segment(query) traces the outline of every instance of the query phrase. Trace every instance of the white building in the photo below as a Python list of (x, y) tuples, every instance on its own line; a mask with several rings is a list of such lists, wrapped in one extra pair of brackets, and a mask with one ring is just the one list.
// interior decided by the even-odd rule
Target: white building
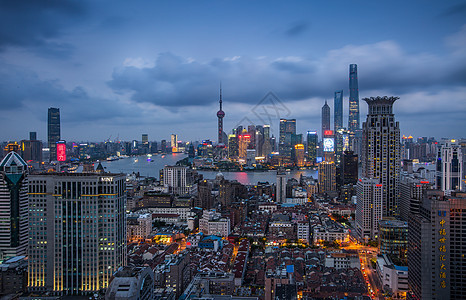
[[(27, 163), (15, 152), (10, 152), (0, 163), (0, 261), (6, 260), (13, 257), (26, 255), (28, 242), (28, 178)], [(43, 207), (34, 207), (31, 212), (35, 219), (43, 211)]]
[(297, 225), (297, 236), (298, 240), (302, 240), (306, 243), (309, 243), (310, 230), (310, 226), (308, 221), (304, 221), (302, 222), (298, 222)]
[(152, 231), (152, 217), (150, 213), (140, 214), (136, 214), (132, 213), (132, 214), (127, 215), (127, 240), (130, 241), (144, 239), (150, 235)]
[(170, 193), (179, 195), (190, 194), (195, 194), (197, 190), (197, 184), (195, 183), (194, 174), (192, 170), (187, 167), (181, 166), (165, 166), (163, 170), (163, 181), (164, 185), (168, 187)]
[(382, 219), (383, 191), (383, 185), (379, 183), (379, 179), (373, 179), (363, 178), (358, 180), (356, 191), (357, 189), (357, 200), (355, 216), (356, 222), (356, 229), (358, 234), (361, 239), (374, 239), (378, 233), (378, 222)]
[(29, 200), (30, 206), (28, 264), (28, 277), (29, 287), (32, 291), (43, 292), (48, 291), (54, 295), (73, 294), (80, 295), (97, 292), (108, 286), (115, 271), (126, 264), (126, 225), (125, 204), (126, 200), (125, 183), (125, 176), (120, 174), (64, 173), (50, 173), (37, 175), (29, 175)]
[(408, 283), (408, 267), (398, 266), (394, 265), (386, 255), (378, 256), (377, 261), (377, 265), (376, 270), (383, 288), (384, 290), (389, 291), (399, 296), (406, 296), (407, 291), (409, 290)]
[(316, 225), (313, 229), (313, 238), (314, 244), (320, 244), (325, 241), (329, 242), (333, 242), (336, 241), (340, 243), (345, 242), (349, 242), (349, 231), (343, 228), (327, 228), (324, 226), (320, 225)]
[(361, 267), (358, 254), (357, 253), (351, 254), (353, 253), (348, 253), (334, 252), (336, 253), (331, 253), (325, 256), (325, 266), (328, 267), (332, 267), (337, 269), (356, 268), (361, 269)]
[(154, 214), (162, 215), (165, 214), (171, 217), (174, 215), (179, 215), (179, 217), (181, 221), (185, 221), (190, 217), (194, 215), (194, 213), (190, 207), (151, 207), (149, 208), (144, 208), (145, 211), (148, 211)]
[(462, 182), (463, 170), (463, 155), (461, 150), (461, 146), (455, 139), (450, 141), (444, 142), (438, 147), (437, 164), (437, 173), (436, 188), (446, 192), (447, 195), (451, 193), (451, 191), (458, 190), (463, 190), (464, 183)]
[(203, 215), (199, 222), (199, 230), (206, 235), (214, 235), (226, 237), (230, 234), (230, 218), (222, 218), (220, 213), (218, 213), (214, 210), (204, 210)]

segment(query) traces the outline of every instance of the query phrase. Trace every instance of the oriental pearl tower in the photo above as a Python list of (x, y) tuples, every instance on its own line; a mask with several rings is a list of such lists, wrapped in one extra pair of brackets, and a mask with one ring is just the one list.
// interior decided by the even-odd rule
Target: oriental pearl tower
[(222, 109), (222, 92), (221, 83), (220, 85), (220, 95), (219, 104), (220, 108), (218, 112), (217, 111), (218, 123), (218, 144), (224, 144), (223, 137), (223, 119), (225, 115), (225, 113)]

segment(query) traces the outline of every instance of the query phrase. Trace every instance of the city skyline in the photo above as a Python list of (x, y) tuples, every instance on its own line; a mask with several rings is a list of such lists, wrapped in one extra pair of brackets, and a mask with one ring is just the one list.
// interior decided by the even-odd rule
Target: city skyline
[[(462, 138), (465, 125), (466, 98), (464, 45), (466, 41), (465, 5), (460, 2), (442, 3), (433, 2), (389, 3), (368, 5), (340, 2), (337, 10), (327, 4), (264, 2), (248, 3), (246, 12), (242, 1), (203, 4), (183, 2), (183, 9), (172, 3), (135, 4), (79, 1), (66, 3), (52, 2), (41, 5), (33, 3), (2, 3), (0, 41), (0, 103), (7, 127), (0, 133), (0, 140), (18, 140), (27, 138), (29, 132), (36, 131), (38, 140), (47, 141), (47, 108), (52, 107), (61, 108), (61, 137), (66, 140), (97, 141), (119, 136), (123, 140), (138, 139), (142, 133), (147, 133), (150, 140), (168, 139), (168, 132), (176, 132), (182, 140), (217, 139), (218, 83), (222, 80), (225, 117), (223, 127), (226, 134), (246, 117), (256, 124), (262, 124), (251, 111), (271, 90), (289, 110), (289, 115), (276, 117), (271, 124), (271, 132), (278, 137), (279, 118), (293, 118), (297, 120), (297, 133), (320, 129), (320, 109), (326, 99), (332, 99), (335, 90), (343, 90), (343, 126), (348, 125), (348, 68), (350, 64), (358, 64), (359, 98), (388, 95), (400, 97), (395, 108), (404, 135)], [(364, 119), (367, 109), (363, 104), (360, 108), (360, 119)], [(330, 27), (326, 19), (330, 14), (335, 20)], [(385, 16), (393, 16), (393, 23), (384, 21)], [(21, 26), (14, 26), (19, 19)]]

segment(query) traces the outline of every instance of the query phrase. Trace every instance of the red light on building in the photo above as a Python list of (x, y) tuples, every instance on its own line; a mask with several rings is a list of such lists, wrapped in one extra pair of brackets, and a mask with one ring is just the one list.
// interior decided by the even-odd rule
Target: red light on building
[(376, 184), (376, 187), (382, 187), (382, 184)]
[(66, 161), (66, 144), (63, 142), (58, 142), (57, 145), (57, 161)]
[(420, 181), (421, 184), (428, 184), (431, 182), (427, 181)]
[(333, 131), (331, 130), (325, 130), (324, 132), (324, 136), (332, 136), (333, 135)]

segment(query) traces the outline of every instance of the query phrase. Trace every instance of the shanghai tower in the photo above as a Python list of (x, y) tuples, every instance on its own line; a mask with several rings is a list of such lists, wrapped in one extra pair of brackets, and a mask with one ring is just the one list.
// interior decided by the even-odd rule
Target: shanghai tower
[(360, 123), (359, 108), (359, 91), (358, 86), (357, 65), (355, 64), (350, 64), (349, 75), (349, 90), (350, 94), (349, 101), (349, 112), (348, 127), (349, 131), (353, 133), (360, 128), (359, 121)]

